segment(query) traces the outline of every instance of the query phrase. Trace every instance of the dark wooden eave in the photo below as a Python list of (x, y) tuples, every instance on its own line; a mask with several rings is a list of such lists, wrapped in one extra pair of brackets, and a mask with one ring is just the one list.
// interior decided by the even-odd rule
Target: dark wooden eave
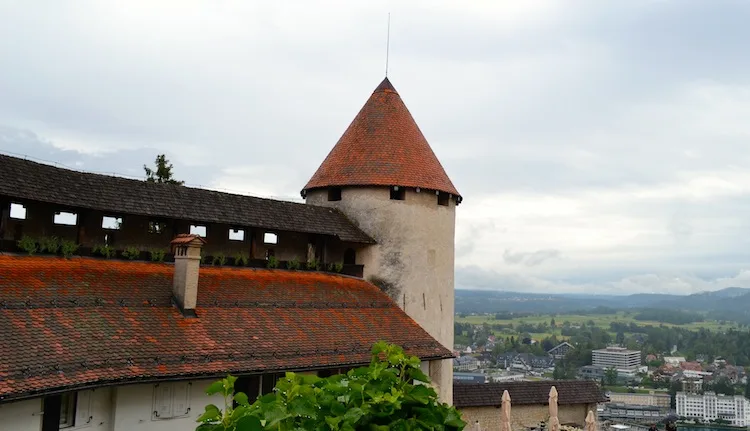
[(74, 171), (0, 154), (0, 195), (12, 199), (41, 202), (59, 205), (63, 207), (87, 209), (109, 212), (115, 215), (135, 215), (213, 223), (334, 236), (343, 241), (367, 244), (376, 243), (373, 239), (356, 226), (341, 212), (330, 208), (221, 192), (171, 184), (160, 184), (112, 176)]

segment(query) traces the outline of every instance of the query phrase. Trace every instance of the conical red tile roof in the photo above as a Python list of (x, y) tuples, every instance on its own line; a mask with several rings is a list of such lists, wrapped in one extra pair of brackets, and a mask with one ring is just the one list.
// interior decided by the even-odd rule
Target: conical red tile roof
[(386, 77), (375, 90), (353, 121), (304, 188), (303, 192), (311, 189), (335, 186), (394, 186), (411, 187), (444, 192), (460, 196), (399, 95)]

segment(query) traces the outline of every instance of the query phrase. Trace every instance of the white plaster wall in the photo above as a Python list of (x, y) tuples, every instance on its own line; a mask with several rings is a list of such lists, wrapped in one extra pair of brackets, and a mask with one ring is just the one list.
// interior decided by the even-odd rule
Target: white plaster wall
[(42, 403), (41, 398), (0, 404), (0, 431), (40, 431), (42, 422)]
[(132, 430), (145, 431), (183, 431), (194, 430), (198, 424), (196, 420), (205, 410), (205, 405), (214, 404), (223, 408), (223, 397), (217, 395), (210, 397), (205, 394), (205, 389), (215, 380), (200, 380), (191, 382), (190, 391), (190, 414), (186, 417), (156, 420), (152, 420), (154, 385), (150, 384), (130, 385), (118, 387), (114, 398), (114, 427), (112, 431), (128, 431)]
[[(39, 431), (42, 425), (43, 417), (43, 398), (34, 399), (4, 404), (0, 404), (0, 431), (10, 430), (27, 431)], [(66, 431), (88, 430), (95, 431), (112, 431), (111, 410), (111, 388), (101, 388), (86, 391), (90, 396), (89, 413), (90, 421), (85, 422), (77, 419), (76, 426), (66, 429)]]
[[(359, 250), (357, 254), (357, 263), (364, 265), (364, 275), (367, 280), (374, 275), (395, 284), (394, 292), (389, 292), (396, 303), (431, 335), (449, 349), (453, 348), (454, 311), (455, 200), (451, 199), (448, 206), (439, 206), (434, 192), (426, 191), (419, 193), (412, 189), (406, 189), (405, 201), (391, 200), (389, 189), (385, 187), (352, 187), (343, 189), (341, 201), (328, 201), (326, 189), (308, 191), (305, 203), (338, 208), (363, 230), (374, 238), (378, 244)], [(449, 360), (444, 364), (431, 364), (431, 376), (440, 387), (441, 398), (446, 402), (452, 403), (452, 367)]]

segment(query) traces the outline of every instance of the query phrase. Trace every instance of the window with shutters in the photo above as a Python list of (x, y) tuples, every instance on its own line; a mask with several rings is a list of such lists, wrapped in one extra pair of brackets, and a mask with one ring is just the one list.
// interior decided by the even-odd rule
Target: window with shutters
[(72, 392), (60, 394), (59, 430), (73, 428), (78, 429), (88, 426), (92, 423), (91, 408), (91, 402), (93, 391), (88, 391)]
[(162, 383), (154, 385), (154, 394), (153, 401), (152, 420), (160, 420), (184, 417), (188, 416), (190, 412), (190, 391), (191, 383), (187, 382), (170, 382), (168, 383)]
[(93, 390), (86, 391), (81, 391), (76, 393), (76, 404), (74, 426), (77, 428), (89, 426), (93, 423), (92, 410), (91, 406), (93, 395)]
[(76, 393), (66, 393), (61, 395), (60, 400), (59, 429), (63, 429), (72, 428), (75, 424), (74, 420), (75, 418), (75, 409)]

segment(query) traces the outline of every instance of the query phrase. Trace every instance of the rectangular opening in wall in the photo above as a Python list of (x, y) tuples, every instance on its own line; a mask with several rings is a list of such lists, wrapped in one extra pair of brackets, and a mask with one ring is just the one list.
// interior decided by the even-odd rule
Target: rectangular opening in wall
[(244, 241), (245, 235), (245, 231), (241, 229), (229, 229), (229, 240), (236, 241)]
[(10, 218), (15, 219), (23, 220), (26, 219), (26, 208), (24, 205), (16, 203), (11, 203), (10, 206)]
[(166, 230), (167, 224), (163, 222), (157, 221), (152, 221), (149, 221), (148, 230), (149, 233), (154, 234), (160, 234), (164, 232)]
[(332, 187), (328, 189), (328, 201), (341, 201), (342, 191), (340, 187)]
[(202, 237), (206, 237), (207, 235), (207, 230), (206, 226), (202, 225), (190, 225), (190, 228), (189, 233), (194, 235), (198, 235)]
[(269, 232), (265, 232), (264, 235), (264, 243), (267, 244), (277, 244), (278, 242), (278, 237), (276, 233)]
[(54, 223), (60, 225), (68, 225), (73, 226), (77, 224), (77, 214), (68, 212), (56, 212), (54, 218)]
[(393, 200), (405, 200), (405, 188), (396, 186), (390, 189), (390, 199)]
[(59, 421), (59, 429), (71, 428), (76, 425), (74, 421), (75, 417), (76, 409), (76, 392), (69, 393), (61, 394), (60, 414)]
[(122, 218), (120, 217), (102, 216), (102, 228), (112, 230), (119, 230), (122, 225)]
[(449, 206), (449, 201), (450, 197), (449, 193), (439, 192), (437, 196), (437, 201), (438, 205), (445, 206)]

